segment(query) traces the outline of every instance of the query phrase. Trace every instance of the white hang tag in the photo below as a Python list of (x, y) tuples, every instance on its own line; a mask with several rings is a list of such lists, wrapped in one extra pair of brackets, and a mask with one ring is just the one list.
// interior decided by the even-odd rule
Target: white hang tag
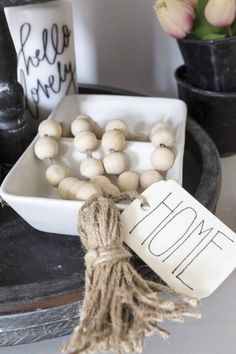
[(199, 298), (206, 297), (213, 293), (216, 289), (230, 274), (236, 267), (236, 234), (225, 225), (180, 186), (175, 182), (170, 180), (156, 183), (144, 191), (143, 195), (149, 204), (149, 208), (141, 208), (141, 199), (136, 199), (125, 209), (121, 215), (122, 230), (125, 243), (156, 273), (172, 288), (180, 293)]

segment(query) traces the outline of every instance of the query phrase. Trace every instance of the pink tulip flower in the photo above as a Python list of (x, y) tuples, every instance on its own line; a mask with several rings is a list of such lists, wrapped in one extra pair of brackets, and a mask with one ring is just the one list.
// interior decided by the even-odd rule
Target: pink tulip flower
[(192, 0), (157, 0), (155, 7), (156, 13), (160, 23), (164, 30), (168, 33), (175, 38), (180, 39), (186, 37), (187, 34), (190, 33), (192, 28), (194, 19), (195, 17), (194, 6), (191, 4)]
[(235, 19), (236, 13), (236, 1), (234, 0), (209, 0), (206, 6), (205, 11), (205, 16), (208, 22), (212, 25), (216, 27), (227, 27), (231, 25)]

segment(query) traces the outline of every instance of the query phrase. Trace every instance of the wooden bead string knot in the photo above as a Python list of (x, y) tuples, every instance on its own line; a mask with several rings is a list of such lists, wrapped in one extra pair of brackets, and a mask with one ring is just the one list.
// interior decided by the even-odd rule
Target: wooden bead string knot
[(129, 259), (131, 256), (130, 252), (127, 251), (123, 246), (121, 247), (114, 246), (114, 247), (101, 248), (90, 250), (86, 253), (85, 258), (86, 266), (88, 266), (91, 268), (95, 267), (99, 264), (103, 263), (104, 262), (110, 262), (115, 263), (120, 260), (125, 259)]

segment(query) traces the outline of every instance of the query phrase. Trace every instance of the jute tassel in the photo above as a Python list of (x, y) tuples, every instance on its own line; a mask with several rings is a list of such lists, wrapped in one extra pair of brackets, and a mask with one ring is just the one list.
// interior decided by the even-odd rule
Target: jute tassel
[[(123, 353), (142, 352), (144, 338), (157, 332), (164, 338), (168, 337), (169, 333), (158, 325), (166, 319), (183, 323), (185, 316), (200, 318), (199, 314), (191, 311), (191, 307), (197, 306), (197, 301), (177, 294), (168, 287), (152, 282), (144, 280), (135, 270), (129, 261), (131, 254), (123, 245), (121, 233), (120, 216), (119, 210), (112, 200), (101, 197), (93, 197), (84, 204), (80, 212), (78, 230), (83, 244), (87, 252), (85, 259), (86, 266), (85, 293), (83, 305), (81, 313), (80, 324), (76, 327), (72, 336), (62, 349), (63, 352), (76, 354), (100, 351), (113, 351), (118, 354)], [(115, 201), (127, 199), (133, 199), (138, 196), (129, 192), (120, 196)]]

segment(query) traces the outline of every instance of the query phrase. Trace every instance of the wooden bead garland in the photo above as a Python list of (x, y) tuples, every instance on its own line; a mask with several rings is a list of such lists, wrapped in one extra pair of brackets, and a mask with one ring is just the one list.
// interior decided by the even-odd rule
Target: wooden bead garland
[(81, 185), (78, 189), (75, 195), (75, 199), (78, 200), (86, 201), (87, 200), (94, 195), (98, 195), (102, 196), (103, 195), (102, 191), (100, 187), (94, 183), (89, 182), (85, 182), (81, 184)]
[(107, 123), (105, 130), (106, 132), (114, 130), (117, 130), (123, 133), (124, 137), (127, 138), (128, 134), (128, 127), (126, 123), (122, 120), (118, 119), (115, 119)]
[(158, 182), (164, 179), (163, 177), (158, 171), (154, 170), (148, 170), (144, 172), (143, 172), (140, 177), (140, 185), (143, 190), (147, 189), (149, 187), (153, 184)]
[(102, 190), (104, 197), (110, 198), (108, 197), (114, 197), (120, 194), (120, 191), (118, 187), (111, 183), (110, 179), (108, 177), (104, 176), (97, 176), (92, 179), (91, 180), (92, 183), (94, 183), (99, 186)]
[(152, 143), (156, 148), (159, 147), (164, 146), (172, 149), (175, 143), (175, 134), (174, 129), (170, 124), (166, 123), (158, 123), (152, 128), (150, 136), (150, 139)]
[(129, 165), (129, 160), (126, 154), (122, 152), (113, 152), (106, 155), (103, 160), (104, 167), (107, 174), (114, 175), (118, 175), (122, 173), (128, 169)]
[[(178, 294), (173, 290), (163, 285), (143, 279), (130, 263), (131, 254), (124, 248), (121, 227), (120, 212), (110, 197), (115, 197), (116, 203), (123, 200), (130, 201), (138, 196), (137, 192), (124, 193), (120, 195), (120, 191), (106, 176), (100, 175), (93, 164), (96, 159), (91, 156), (92, 152), (98, 145), (97, 138), (92, 130), (84, 130), (78, 131), (80, 122), (74, 129), (75, 135), (74, 146), (79, 151), (87, 154), (87, 158), (80, 164), (81, 171), (85, 176), (96, 175), (89, 181), (82, 181), (74, 177), (69, 177), (66, 168), (52, 160), (58, 154), (58, 146), (57, 142), (59, 131), (52, 129), (53, 124), (44, 124), (42, 135), (35, 145), (35, 152), (38, 159), (46, 160), (51, 164), (46, 171), (46, 177), (51, 185), (58, 187), (59, 195), (64, 199), (88, 201), (80, 208), (78, 224), (78, 230), (86, 253), (85, 258), (86, 271), (85, 278), (85, 294), (80, 319), (80, 324), (76, 326), (73, 335), (63, 347), (62, 352), (80, 354), (90, 352), (111, 350), (117, 353), (142, 351), (144, 336), (159, 333), (164, 339), (170, 334), (158, 324), (166, 319), (174, 321), (183, 322), (185, 317), (200, 317), (200, 315), (190, 310), (191, 306), (196, 306), (197, 301)], [(136, 172), (128, 171), (128, 157), (122, 152), (125, 147), (125, 136), (118, 130), (106, 131), (103, 145), (109, 153), (104, 158), (104, 163), (106, 170), (118, 175), (118, 185), (122, 191), (132, 191), (137, 189), (139, 185), (139, 176)], [(141, 185), (145, 187), (151, 183), (162, 177), (157, 171), (150, 170), (143, 173), (140, 179)], [(159, 138), (161, 145), (156, 147), (154, 154), (156, 167), (167, 167), (161, 159), (156, 162), (156, 153), (163, 157), (163, 151), (171, 151), (161, 143), (164, 142)]]
[(39, 138), (36, 143), (34, 148), (35, 154), (38, 158), (42, 160), (45, 159), (51, 159), (57, 156), (59, 148), (58, 145), (57, 141), (52, 137), (48, 136), (44, 136), (40, 138)]
[[(125, 122), (114, 120), (108, 123), (105, 130), (106, 130), (102, 138), (102, 145), (104, 149), (108, 154), (104, 157), (103, 162), (105, 170), (107, 174), (115, 175), (119, 175), (128, 169), (129, 165), (129, 160), (127, 156), (123, 151), (126, 146), (126, 141), (125, 136), (123, 132), (125, 129), (125, 134), (127, 134), (127, 127), (123, 123)], [(121, 130), (116, 128), (120, 126)]]
[[(81, 181), (74, 177), (68, 177), (68, 172), (66, 168), (61, 164), (54, 163), (52, 159), (56, 157), (58, 153), (59, 148), (56, 139), (59, 139), (62, 132), (62, 128), (60, 129), (60, 124), (51, 120), (47, 120), (42, 122), (39, 126), (39, 135), (41, 136), (37, 141), (34, 148), (35, 154), (39, 159), (47, 161), (50, 165), (46, 171), (46, 177), (49, 183), (53, 186), (58, 188), (59, 195), (64, 199), (75, 200), (86, 200), (90, 197), (95, 194), (102, 195), (102, 191), (100, 187), (93, 183), (89, 182)], [(91, 140), (89, 143), (91, 147)]]
[(46, 173), (46, 177), (48, 181), (52, 186), (57, 187), (63, 179), (65, 179), (69, 175), (67, 170), (63, 165), (59, 164), (52, 164), (47, 168)]
[(86, 116), (79, 116), (72, 122), (71, 127), (71, 131), (73, 136), (75, 137), (78, 133), (86, 131), (92, 131), (92, 125), (91, 123)]
[(88, 157), (80, 163), (80, 171), (81, 175), (89, 179), (104, 174), (104, 169), (102, 161), (99, 160), (92, 157)]
[(38, 133), (40, 137), (48, 136), (52, 137), (57, 140), (60, 138), (62, 133), (62, 129), (61, 125), (57, 122), (53, 120), (46, 120), (41, 122), (38, 128)]
[(62, 199), (75, 200), (86, 200), (95, 194), (99, 195), (103, 195), (102, 194), (101, 188), (94, 184), (89, 182), (78, 180), (77, 178), (73, 177), (67, 177), (61, 181), (58, 188), (59, 194), (62, 198)]
[(75, 149), (83, 153), (86, 153), (96, 149), (98, 145), (98, 142), (95, 134), (91, 131), (81, 131), (76, 135), (74, 139), (74, 143)]
[[(85, 131), (80, 131), (75, 135), (74, 142), (75, 149), (87, 155), (87, 158), (81, 162), (80, 167), (80, 171), (81, 175), (87, 178), (92, 178), (96, 176), (103, 175), (104, 173), (104, 169), (102, 161), (99, 160), (92, 157), (92, 151), (96, 149), (98, 145), (97, 137), (96, 136), (92, 131), (88, 130), (83, 130)], [(80, 125), (80, 129), (81, 127), (80, 123), (82, 118), (77, 118), (72, 124), (79, 121), (79, 123), (77, 127)]]
[[(144, 190), (154, 183), (160, 181), (164, 178), (160, 172), (165, 172), (172, 167), (175, 159), (172, 149), (175, 143), (175, 133), (173, 127), (167, 123), (158, 123), (153, 127), (150, 135), (150, 139), (155, 149), (151, 155), (151, 162), (154, 169), (143, 172), (140, 177), (135, 171), (129, 171), (129, 160), (127, 155), (123, 151), (126, 146), (126, 138), (128, 135), (128, 129), (127, 125), (124, 121), (117, 119), (110, 121), (107, 125), (103, 134), (101, 143), (106, 154), (102, 161), (97, 159), (92, 156), (92, 151), (98, 148), (97, 133), (101, 136), (103, 129), (88, 116), (82, 116), (80, 115), (72, 122), (71, 127), (66, 122), (59, 123), (50, 119), (42, 122), (39, 126), (39, 138), (36, 142), (34, 148), (35, 154), (39, 159), (47, 161), (49, 164), (45, 174), (48, 181), (53, 187), (58, 187), (59, 194), (63, 199), (76, 200), (86, 200), (95, 194), (107, 197), (114, 197), (120, 194), (120, 192), (134, 191), (138, 190), (139, 186)], [(74, 145), (76, 150), (86, 154), (87, 157), (80, 164), (80, 174), (90, 180), (84, 181), (74, 177), (70, 177), (66, 168), (61, 164), (54, 161), (59, 149), (57, 141), (62, 135), (67, 136), (71, 136), (71, 132), (74, 136)], [(117, 186), (112, 183), (108, 177), (104, 176), (105, 171), (109, 175), (117, 175)]]
[(158, 147), (153, 151), (151, 155), (151, 159), (152, 165), (156, 170), (165, 172), (169, 170), (172, 166), (175, 160), (173, 152), (169, 149), (165, 147)]
[[(199, 313), (192, 313), (189, 308), (196, 305), (196, 301), (177, 294), (174, 290), (160, 284), (144, 280), (135, 270), (129, 261), (131, 255), (123, 245), (123, 240), (121, 229), (120, 211), (114, 202), (126, 201), (130, 202), (140, 195), (136, 192), (128, 192), (118, 195), (120, 192), (118, 188), (112, 185), (110, 181), (106, 176), (100, 175), (93, 178), (88, 182), (82, 182), (72, 178), (68, 178), (61, 181), (59, 187), (66, 198), (85, 200), (92, 196), (80, 209), (78, 221), (78, 232), (86, 252), (85, 259), (86, 270), (85, 277), (85, 291), (82, 309), (80, 315), (80, 323), (76, 326), (73, 334), (67, 343), (62, 347), (62, 352), (67, 353), (82, 354), (99, 351), (113, 351), (117, 353), (141, 352), (145, 336), (158, 333), (166, 339), (169, 333), (158, 325), (166, 319), (183, 322), (185, 316), (199, 317)], [(105, 138), (102, 143), (110, 153), (104, 157), (106, 171), (114, 172), (117, 167), (112, 160), (112, 156), (123, 156), (121, 151), (123, 139), (119, 140), (111, 139), (108, 134), (108, 143)], [(139, 175), (132, 171), (124, 171), (118, 178), (118, 184), (122, 190), (133, 190), (138, 188), (139, 182)], [(85, 153), (88, 145), (93, 146), (90, 140), (80, 142)], [(103, 193), (105, 197), (99, 197), (98, 193)], [(153, 174), (159, 174), (155, 170)]]
[(117, 152), (122, 151), (124, 150), (126, 146), (126, 142), (125, 137), (121, 131), (117, 130), (113, 130), (105, 132), (102, 138), (102, 143), (103, 149), (107, 152)]
[(103, 134), (103, 130), (98, 124), (98, 123), (93, 120), (90, 116), (86, 115), (79, 115), (72, 123), (71, 127), (71, 131), (74, 137), (75, 136), (80, 132), (83, 131), (90, 131), (94, 132), (97, 138), (101, 138), (102, 134)]
[(175, 141), (175, 135), (173, 127), (167, 123), (158, 123), (153, 127), (150, 135), (150, 139), (152, 143), (156, 149), (152, 152), (151, 157), (151, 162), (154, 169), (158, 171), (165, 172), (169, 170), (173, 166), (175, 159), (174, 154), (170, 148), (173, 148)]
[(119, 189), (123, 192), (131, 191), (135, 191), (138, 190), (139, 184), (139, 176), (136, 172), (130, 171), (126, 171), (119, 175), (117, 182)]
[(59, 195), (60, 195), (62, 199), (75, 199), (74, 191), (76, 187), (80, 187), (83, 182), (74, 177), (67, 177), (62, 180), (59, 185), (58, 188)]

